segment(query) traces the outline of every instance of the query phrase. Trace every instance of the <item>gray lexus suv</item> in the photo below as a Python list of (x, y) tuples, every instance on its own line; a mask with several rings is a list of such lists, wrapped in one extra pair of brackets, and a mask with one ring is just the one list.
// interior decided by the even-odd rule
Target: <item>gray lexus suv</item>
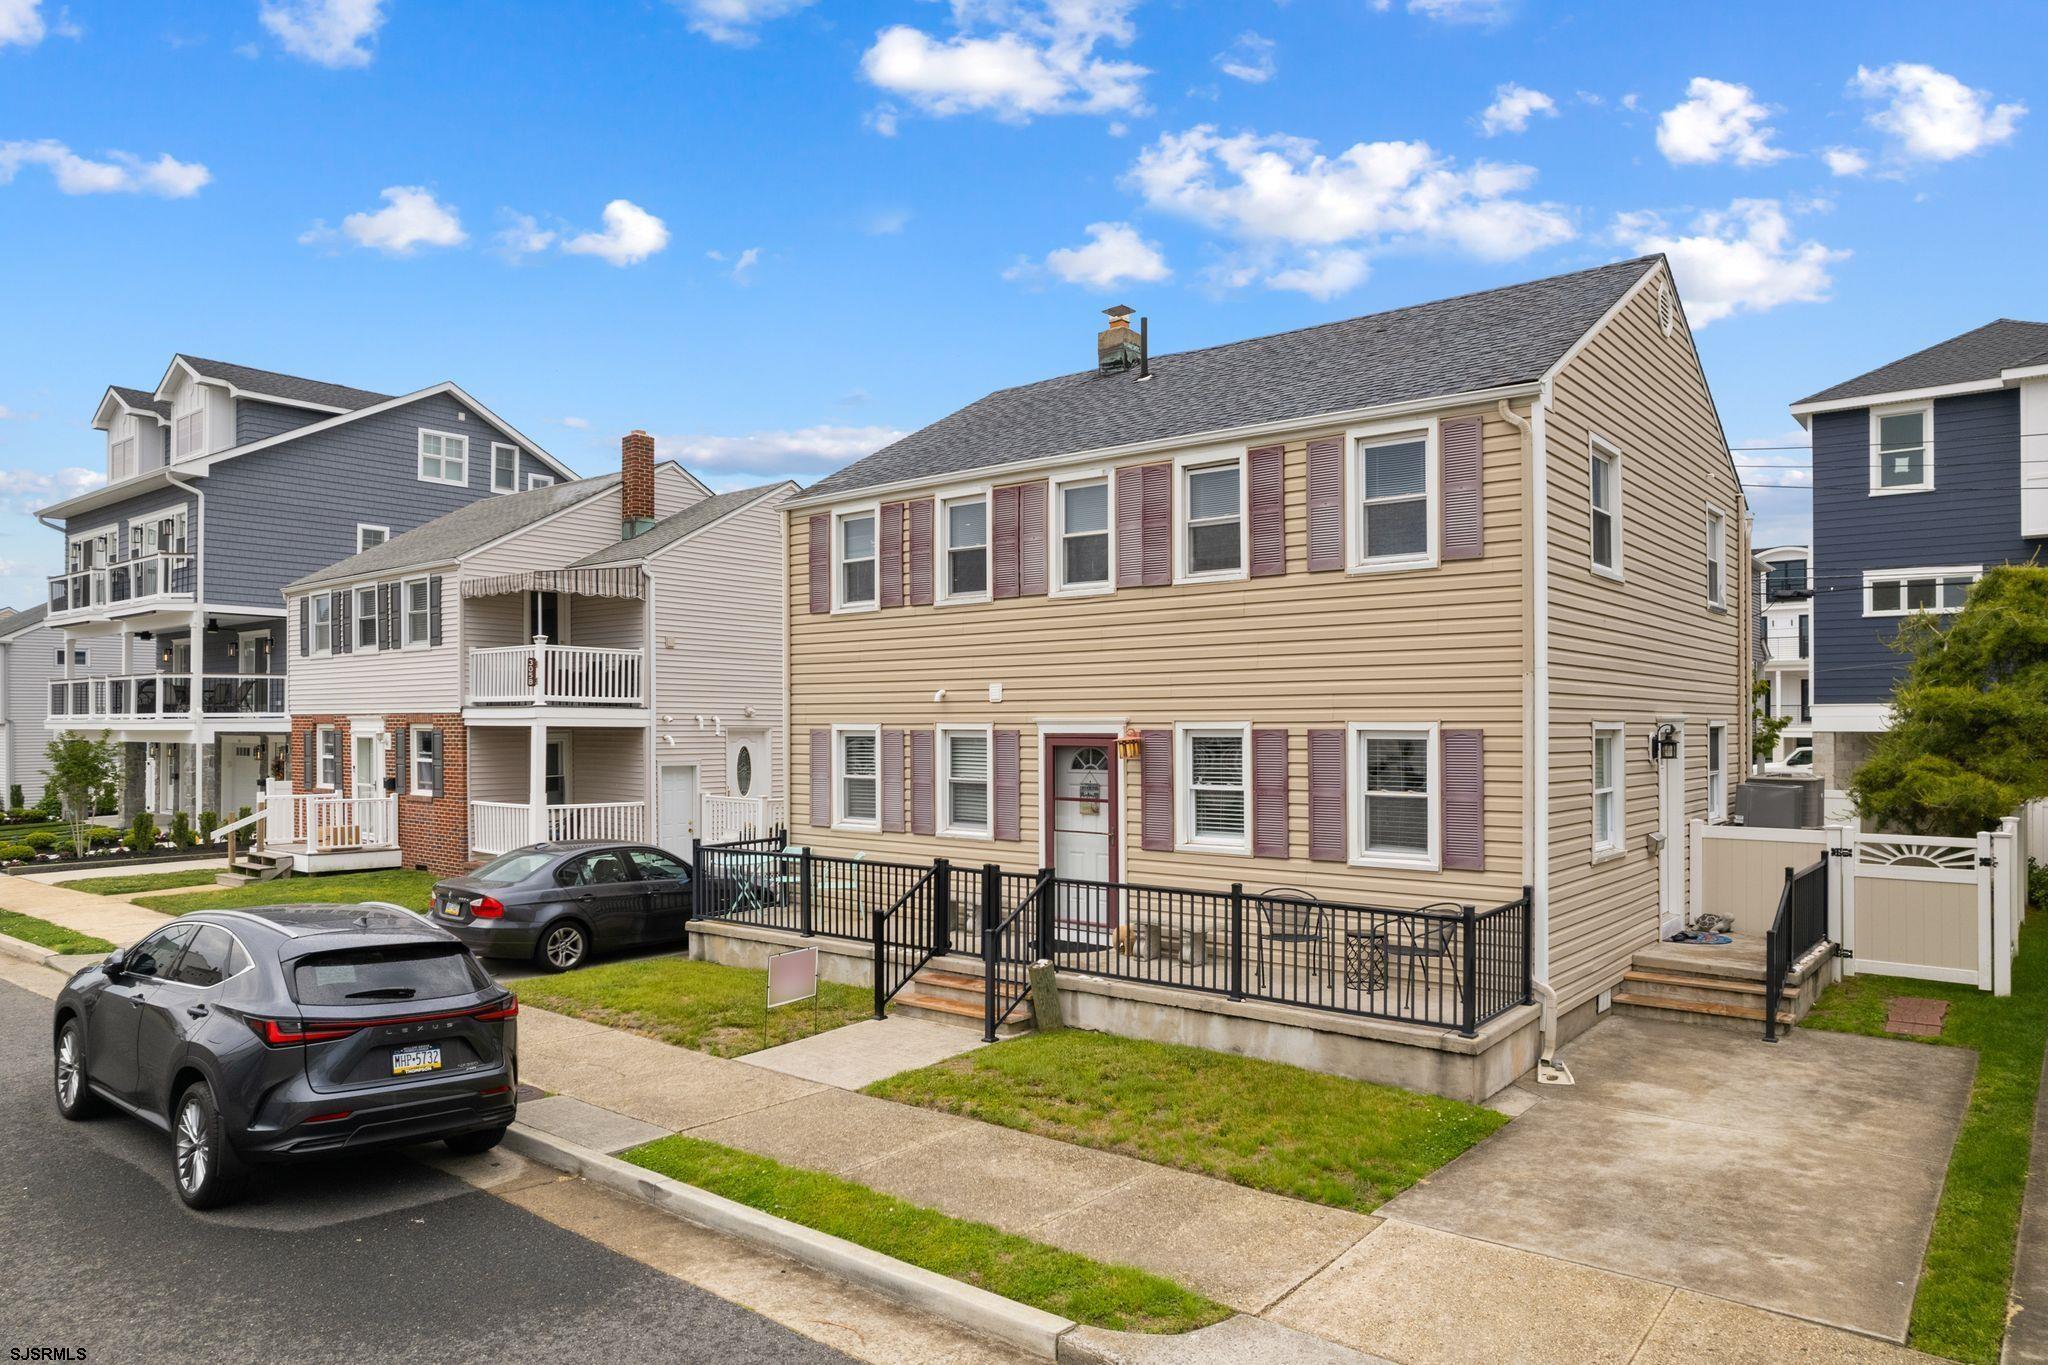
[(187, 1206), (209, 1209), (239, 1195), (252, 1162), (283, 1162), (439, 1139), (463, 1154), (494, 1147), (516, 1115), (516, 997), (487, 975), (464, 945), (423, 918), (396, 906), (331, 904), (196, 912), (70, 977), (56, 1001), (52, 1032), (56, 1102), (64, 1118), (82, 1119), (111, 1106), (167, 1131), (173, 1142), (175, 1187)]

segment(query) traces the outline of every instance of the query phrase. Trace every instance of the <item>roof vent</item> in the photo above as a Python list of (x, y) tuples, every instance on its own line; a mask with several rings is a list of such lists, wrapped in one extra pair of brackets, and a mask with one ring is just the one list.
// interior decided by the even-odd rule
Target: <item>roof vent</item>
[(1116, 305), (1103, 311), (1110, 319), (1108, 327), (1098, 334), (1097, 353), (1099, 371), (1106, 374), (1124, 371), (1138, 367), (1142, 363), (1144, 348), (1140, 334), (1132, 330), (1129, 320), (1135, 310), (1123, 305)]

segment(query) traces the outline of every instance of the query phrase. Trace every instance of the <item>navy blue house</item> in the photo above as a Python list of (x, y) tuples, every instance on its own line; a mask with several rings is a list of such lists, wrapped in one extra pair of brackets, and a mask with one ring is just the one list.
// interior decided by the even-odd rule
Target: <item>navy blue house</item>
[(2034, 560), (2048, 545), (2048, 324), (2001, 319), (1802, 399), (1790, 409), (1812, 434), (1814, 497), (1814, 759), (1831, 792), (1840, 793), (1868, 752), (1871, 737), (1888, 725), (1889, 699), (1905, 660), (1889, 647), (1903, 617), (1920, 612), (1950, 614), (1962, 606), (1971, 585), (1989, 566)]

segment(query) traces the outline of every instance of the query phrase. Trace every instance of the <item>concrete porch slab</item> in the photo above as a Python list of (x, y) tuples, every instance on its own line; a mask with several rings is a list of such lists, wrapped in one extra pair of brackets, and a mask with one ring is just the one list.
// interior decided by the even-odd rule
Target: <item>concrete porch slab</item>
[(564, 1095), (555, 1095), (521, 1104), (518, 1111), (519, 1122), (588, 1148), (610, 1155), (668, 1135), (668, 1130)]
[(738, 1058), (748, 1064), (803, 1079), (855, 1091), (891, 1075), (928, 1066), (985, 1046), (978, 1031), (919, 1019), (893, 1016), (861, 1021)]

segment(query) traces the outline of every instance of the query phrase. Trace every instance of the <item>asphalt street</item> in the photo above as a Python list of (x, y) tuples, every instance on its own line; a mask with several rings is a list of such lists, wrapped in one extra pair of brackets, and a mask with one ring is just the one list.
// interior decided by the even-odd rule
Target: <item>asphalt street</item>
[(262, 1172), (244, 1204), (204, 1216), (185, 1210), (172, 1191), (167, 1137), (124, 1115), (71, 1124), (57, 1116), (51, 1092), (48, 1000), (0, 980), (0, 1300), (0, 1360), (32, 1360), (32, 1347), (71, 1349), (41, 1358), (94, 1361), (403, 1361), (407, 1360), (837, 1362), (845, 1357), (747, 1310), (589, 1241), (402, 1153)]

